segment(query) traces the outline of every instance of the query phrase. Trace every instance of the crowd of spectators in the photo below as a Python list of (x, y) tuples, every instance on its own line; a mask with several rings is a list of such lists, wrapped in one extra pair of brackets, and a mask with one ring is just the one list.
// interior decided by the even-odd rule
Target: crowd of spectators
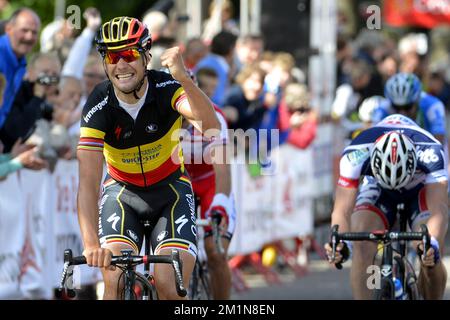
[(389, 78), (398, 72), (413, 73), (418, 76), (422, 83), (423, 90), (440, 99), (448, 112), (450, 105), (450, 91), (449, 78), (447, 74), (447, 58), (438, 60), (432, 59), (434, 49), (429, 40), (431, 34), (427, 35), (420, 33), (408, 33), (402, 37), (375, 30), (362, 29), (358, 34), (353, 37), (344, 32), (338, 33), (336, 60), (337, 58), (337, 86), (335, 98), (333, 102), (331, 116), (345, 130), (345, 134), (348, 139), (364, 126), (365, 115), (361, 118), (360, 108), (369, 98), (384, 95), (384, 85)]
[[(52, 171), (58, 158), (71, 160), (77, 156), (75, 152), (79, 134), (79, 122), (82, 108), (88, 95), (97, 84), (106, 79), (101, 59), (93, 46), (93, 39), (102, 21), (100, 12), (94, 8), (87, 9), (83, 14), (86, 26), (79, 35), (66, 20), (60, 18), (41, 28), (40, 18), (32, 9), (23, 8), (14, 12), (4, 24), (4, 33), (0, 38), (0, 90), (3, 99), (0, 110), (0, 138), (3, 156), (1, 162), (5, 169), (0, 171), (0, 176), (4, 177), (9, 173), (24, 167), (34, 169), (48, 168)], [(165, 49), (177, 45), (182, 48), (186, 66), (196, 74), (207, 94), (215, 104), (223, 110), (231, 129), (255, 130), (268, 129), (281, 129), (282, 139), (300, 148), (306, 148), (315, 136), (317, 119), (314, 109), (309, 103), (308, 91), (303, 79), (294, 78), (295, 60), (291, 54), (284, 52), (270, 52), (264, 50), (264, 37), (256, 34), (239, 35), (239, 30), (233, 16), (234, 9), (231, 1), (223, 1), (223, 8), (210, 7), (210, 18), (204, 23), (205, 31), (201, 37), (189, 39), (182, 43), (177, 42), (174, 27), (166, 13), (152, 10), (139, 17), (149, 26), (153, 41), (152, 53), (154, 57), (147, 68), (160, 69), (159, 55)], [(255, 148), (268, 145), (266, 141), (253, 142)], [(219, 29), (213, 21), (221, 14), (221, 23)], [(287, 89), (292, 82), (298, 85)]]

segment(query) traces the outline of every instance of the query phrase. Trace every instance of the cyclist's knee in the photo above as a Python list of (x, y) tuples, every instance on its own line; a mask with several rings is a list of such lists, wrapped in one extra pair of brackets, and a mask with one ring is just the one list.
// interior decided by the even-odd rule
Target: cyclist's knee
[(113, 270), (108, 270), (102, 269), (103, 280), (105, 285), (105, 289), (113, 289), (117, 288), (118, 284), (120, 285), (119, 281), (121, 276), (122, 271), (120, 269), (116, 268), (116, 270), (112, 271)]
[[(170, 300), (187, 299), (184, 297), (180, 297), (177, 292), (175, 282), (174, 273), (173, 269), (171, 265), (161, 264), (156, 264), (154, 276), (159, 299), (166, 300)], [(182, 272), (183, 274), (183, 278), (184, 286), (187, 287), (189, 283), (190, 276), (193, 270), (195, 262), (195, 257), (186, 251), (180, 250), (180, 258), (182, 262), (183, 268)], [(170, 254), (171, 250), (169, 249), (163, 249), (158, 253), (162, 255)]]
[(352, 214), (351, 223), (351, 228), (352, 232), (367, 232), (375, 230), (382, 230), (386, 228), (385, 224), (382, 217), (381, 217), (376, 213), (372, 211), (366, 210), (359, 210), (361, 211), (356, 211)]
[[(385, 228), (383, 220), (376, 214), (371, 211), (366, 210), (355, 212), (352, 216), (351, 224), (351, 228), (352, 232), (367, 232), (379, 229), (383, 229)], [(357, 263), (360, 262), (371, 262), (375, 253), (377, 249), (377, 244), (372, 242), (366, 241), (355, 241), (352, 243), (353, 253), (353, 261)]]
[(225, 266), (227, 266), (227, 258), (228, 241), (224, 241), (223, 247), (224, 251), (222, 254), (218, 253), (216, 246), (212, 238), (213, 237), (209, 237), (205, 239), (205, 250), (207, 255), (207, 259), (209, 267), (214, 268), (219, 268)]

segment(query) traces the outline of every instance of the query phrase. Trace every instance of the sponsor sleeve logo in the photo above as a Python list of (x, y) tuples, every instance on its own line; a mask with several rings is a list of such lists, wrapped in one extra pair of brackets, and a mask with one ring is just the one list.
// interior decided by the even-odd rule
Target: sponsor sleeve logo
[(86, 123), (88, 123), (91, 118), (94, 114), (96, 112), (99, 110), (103, 110), (101, 109), (107, 104), (108, 100), (108, 96), (105, 97), (105, 98), (96, 105), (89, 110), (89, 112), (83, 118)]
[(351, 152), (346, 155), (351, 165), (356, 167), (363, 163), (363, 162), (369, 158), (369, 149), (367, 148), (366, 148), (359, 150), (355, 150)]
[(357, 179), (351, 179), (340, 176), (337, 184), (342, 187), (347, 188), (357, 188), (359, 184), (359, 180)]
[(170, 80), (160, 83), (158, 83), (154, 86), (157, 88), (163, 88), (169, 85), (176, 84), (181, 84), (178, 81), (174, 80)]

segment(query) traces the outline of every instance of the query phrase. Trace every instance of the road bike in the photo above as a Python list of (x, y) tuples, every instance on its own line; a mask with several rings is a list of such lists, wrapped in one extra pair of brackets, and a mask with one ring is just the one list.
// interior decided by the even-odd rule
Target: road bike
[[(182, 262), (180, 258), (178, 250), (172, 249), (171, 255), (150, 255), (150, 240), (151, 226), (149, 221), (144, 221), (145, 253), (143, 256), (133, 255), (133, 249), (120, 250), (122, 255), (116, 256), (112, 256), (111, 265), (116, 266), (122, 270), (122, 274), (119, 278), (119, 284), (123, 276), (124, 282), (123, 290), (117, 295), (124, 300), (157, 300), (158, 297), (153, 276), (150, 273), (150, 264), (158, 263), (171, 264), (174, 271), (176, 289), (179, 296), (183, 297), (187, 295), (187, 291), (184, 286), (182, 274)], [(66, 285), (66, 279), (73, 279), (73, 270), (72, 266), (86, 264), (86, 258), (83, 256), (73, 257), (71, 249), (66, 249), (64, 253), (64, 266), (59, 287), (57, 290), (57, 297), (61, 297), (65, 291), (68, 297), (73, 298), (76, 294), (72, 284)], [(136, 272), (135, 267), (144, 263), (144, 273)]]
[[(352, 241), (374, 241), (382, 244), (382, 253), (380, 275), (381, 277), (380, 286), (374, 290), (374, 300), (395, 300), (395, 279), (400, 280), (404, 291), (402, 298), (404, 300), (419, 300), (422, 298), (419, 294), (415, 269), (412, 263), (407, 258), (407, 241), (422, 241), (426, 253), (430, 247), (430, 236), (427, 228), (425, 224), (420, 225), (420, 232), (407, 232), (407, 220), (404, 214), (404, 204), (398, 204), (397, 209), (397, 214), (400, 220), (400, 228), (399, 232), (389, 231), (388, 230), (368, 232), (354, 232), (338, 233), (338, 225), (333, 225), (331, 233), (332, 259), (335, 259), (336, 247), (338, 243), (345, 240)], [(342, 263), (337, 263), (336, 267), (342, 270)], [(398, 248), (393, 247), (393, 242), (398, 242)]]
[[(188, 293), (190, 300), (213, 300), (212, 291), (210, 285), (210, 276), (207, 265), (206, 255), (202, 247), (202, 243), (199, 243), (199, 252), (190, 281)], [(196, 222), (197, 226), (203, 228), (210, 225), (212, 229), (212, 234), (217, 252), (222, 255), (224, 251), (220, 233), (221, 214), (212, 212), (211, 219), (197, 219)]]

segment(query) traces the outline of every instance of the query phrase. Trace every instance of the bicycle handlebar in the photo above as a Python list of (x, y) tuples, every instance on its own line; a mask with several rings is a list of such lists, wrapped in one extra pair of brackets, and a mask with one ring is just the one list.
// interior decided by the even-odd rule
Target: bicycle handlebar
[[(122, 256), (112, 256), (111, 261), (111, 265), (125, 265), (128, 267), (132, 267), (144, 263), (160, 263), (171, 264), (174, 270), (176, 289), (179, 296), (183, 297), (187, 295), (187, 291), (184, 286), (182, 274), (182, 262), (180, 258), (178, 250), (173, 249), (170, 255), (150, 255), (138, 256), (132, 255), (128, 252), (123, 254)], [(72, 266), (86, 264), (86, 258), (82, 256), (73, 257), (71, 248), (64, 251), (64, 266), (60, 284), (57, 290), (57, 296), (60, 297), (64, 289), (69, 267)], [(67, 295), (72, 298), (75, 296), (75, 292), (72, 288), (67, 288)]]
[(220, 230), (220, 224), (222, 217), (221, 213), (213, 211), (211, 215), (211, 219), (197, 219), (196, 222), (197, 226), (205, 227), (206, 226), (211, 226), (212, 230), (212, 235), (215, 242), (215, 247), (218, 253), (222, 255), (224, 252), (223, 243), (222, 245)]
[[(421, 240), (424, 245), (424, 252), (427, 252), (430, 247), (430, 237), (427, 226), (424, 224), (420, 225), (421, 231), (419, 232), (394, 232), (390, 231), (378, 232), (352, 232), (338, 233), (339, 225), (333, 225), (331, 233), (332, 257), (334, 261), (336, 252), (336, 247), (338, 243), (344, 240), (355, 241), (381, 241), (385, 242), (394, 241), (419, 241)], [(334, 264), (338, 270), (342, 269), (342, 262)]]
[(221, 238), (220, 229), (220, 225), (222, 217), (222, 215), (220, 212), (212, 211), (211, 216), (213, 237), (215, 242), (217, 251), (221, 256), (224, 252), (224, 250)]

